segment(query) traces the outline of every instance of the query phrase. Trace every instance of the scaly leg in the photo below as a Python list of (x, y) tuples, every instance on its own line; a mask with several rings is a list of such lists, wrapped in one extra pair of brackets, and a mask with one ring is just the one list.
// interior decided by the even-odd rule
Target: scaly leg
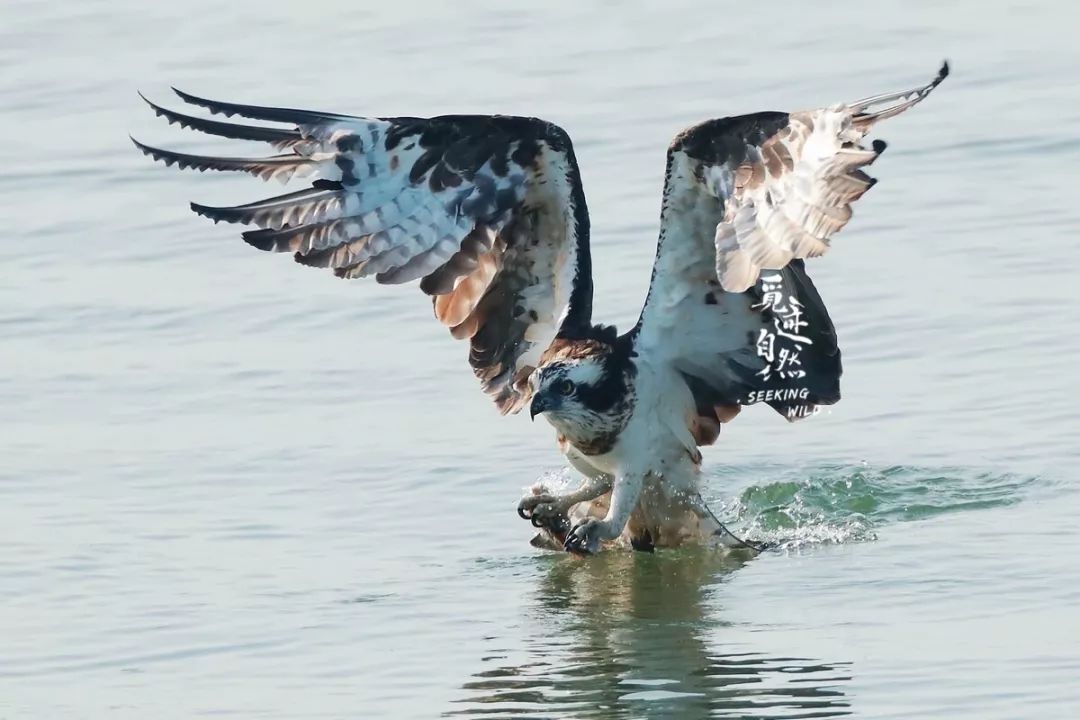
[(564, 533), (568, 528), (567, 512), (575, 504), (592, 500), (609, 491), (612, 485), (610, 475), (601, 474), (593, 477), (586, 477), (578, 488), (569, 492), (558, 494), (549, 493), (543, 485), (534, 485), (526, 496), (522, 498), (518, 505), (518, 515), (524, 519), (530, 520), (535, 527), (546, 528), (554, 532)]
[(601, 542), (617, 538), (622, 532), (630, 516), (637, 504), (643, 485), (643, 477), (635, 475), (618, 477), (613, 484), (611, 499), (607, 515), (603, 520), (589, 518), (576, 525), (566, 537), (564, 545), (567, 551), (582, 553), (594, 553), (598, 551)]

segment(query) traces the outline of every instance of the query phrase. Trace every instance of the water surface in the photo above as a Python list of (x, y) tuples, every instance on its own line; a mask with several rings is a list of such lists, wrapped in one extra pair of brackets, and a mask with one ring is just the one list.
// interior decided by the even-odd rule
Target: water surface
[[(623, 3), (510, 8), (478, 4), (260, 3), (7, 2), (0, 34), (3, 149), (0, 308), (0, 718), (322, 718), (1069, 717), (1080, 713), (1080, 574), (1077, 511), (1078, 206), (1071, 191), (1080, 184), (1080, 59), (1066, 3), (899, 2), (768, 5)], [(873, 170), (880, 179), (828, 256), (808, 267), (835, 319), (844, 353), (843, 401), (815, 419), (790, 426), (764, 407), (745, 412), (707, 453), (708, 498), (740, 531), (785, 542), (782, 550), (749, 561), (690, 550), (579, 559), (535, 551), (513, 510), (522, 487), (562, 468), (548, 429), (498, 416), (474, 384), (461, 346), (448, 338), (417, 291), (344, 281), (250, 250), (230, 227), (209, 225), (186, 210), (188, 200), (227, 204), (267, 193), (252, 177), (200, 177), (153, 166), (131, 148), (126, 135), (194, 152), (219, 146), (155, 120), (134, 91), (170, 103), (169, 84), (211, 97), (381, 115), (495, 112), (543, 115), (574, 136), (593, 219), (598, 318), (625, 326), (637, 317), (653, 256), (666, 143), (679, 129), (702, 118), (767, 109), (800, 109), (924, 82), (947, 56), (955, 73), (925, 105), (883, 127), (891, 148)]]

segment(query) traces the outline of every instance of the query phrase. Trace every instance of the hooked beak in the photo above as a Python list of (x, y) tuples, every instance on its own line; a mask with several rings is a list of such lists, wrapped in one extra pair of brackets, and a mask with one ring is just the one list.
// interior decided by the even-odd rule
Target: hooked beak
[(550, 409), (548, 398), (545, 394), (536, 394), (533, 398), (530, 404), (530, 419), (534, 421), (536, 416)]

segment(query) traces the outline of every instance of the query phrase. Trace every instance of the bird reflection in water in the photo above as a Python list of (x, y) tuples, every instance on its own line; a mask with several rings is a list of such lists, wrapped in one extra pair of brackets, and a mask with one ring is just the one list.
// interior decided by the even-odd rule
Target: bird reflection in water
[(687, 548), (658, 554), (607, 552), (583, 561), (567, 556), (545, 556), (536, 559), (547, 571), (537, 573), (537, 599), (526, 622), (525, 646), (485, 659), (486, 668), (472, 676), (463, 686), (465, 695), (446, 716), (484, 718), (718, 718), (826, 718), (846, 716), (852, 712), (842, 686), (851, 679), (849, 663), (828, 663), (803, 658), (770, 656), (722, 647), (725, 622), (714, 615), (725, 577), (749, 559), (699, 548)]

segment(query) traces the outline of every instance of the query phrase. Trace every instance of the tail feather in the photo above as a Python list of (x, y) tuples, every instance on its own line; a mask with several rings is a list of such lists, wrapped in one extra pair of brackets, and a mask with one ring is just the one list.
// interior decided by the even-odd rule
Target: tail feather
[[(833, 404), (840, 400), (840, 378), (842, 374), (842, 362), (835, 329), (824, 302), (806, 271), (803, 259), (794, 259), (780, 271), (771, 271), (769, 275), (779, 275), (783, 298), (797, 301), (800, 312), (800, 326), (793, 329), (806, 340), (797, 344), (777, 332), (773, 349), (777, 358), (783, 350), (798, 357), (797, 369), (803, 373), (784, 377), (774, 373), (765, 379), (756, 367), (733, 364), (731, 368), (740, 381), (735, 398), (750, 397), (752, 402), (765, 402), (791, 422), (810, 416), (816, 411), (816, 406)], [(764, 301), (763, 286), (754, 286), (748, 292), (756, 304)], [(760, 311), (770, 326), (776, 318), (772, 310), (765, 308)]]
[(807, 324), (806, 334), (813, 342), (802, 350), (802, 361), (806, 376), (791, 383), (791, 387), (807, 391), (807, 397), (767, 402), (771, 407), (791, 422), (807, 417), (816, 411), (815, 406), (835, 404), (840, 398), (840, 378), (842, 374), (842, 362), (835, 329), (824, 302), (806, 271), (803, 261), (796, 261), (782, 271), (785, 287), (790, 295), (798, 298), (803, 307)]

